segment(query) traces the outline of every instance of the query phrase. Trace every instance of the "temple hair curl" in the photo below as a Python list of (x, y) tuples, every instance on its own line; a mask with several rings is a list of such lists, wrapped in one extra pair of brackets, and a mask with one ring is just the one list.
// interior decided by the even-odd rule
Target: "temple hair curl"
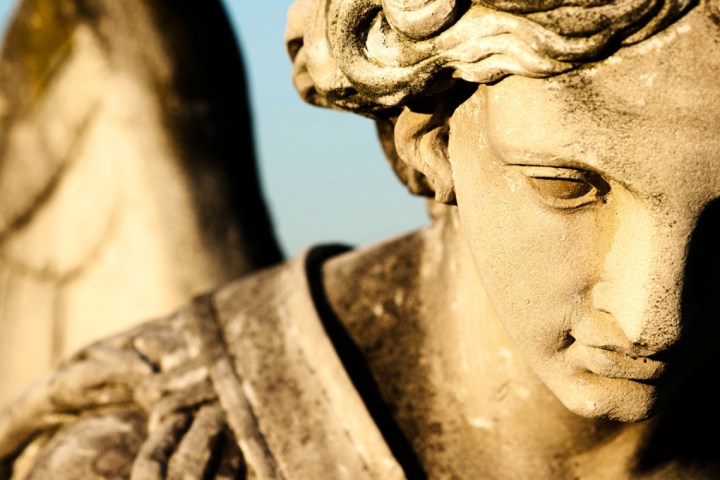
[[(656, 33), (678, 19), (695, 4), (694, 0), (299, 0), (292, 8), (288, 33), (288, 46), (295, 63), (295, 82), (303, 98), (311, 103), (372, 115), (448, 88), (456, 78), (475, 83), (490, 83), (512, 74), (534, 77), (546, 77), (568, 71), (585, 62), (601, 59), (620, 47), (638, 42)], [(718, 15), (720, 0), (708, 0), (705, 6), (712, 15)]]

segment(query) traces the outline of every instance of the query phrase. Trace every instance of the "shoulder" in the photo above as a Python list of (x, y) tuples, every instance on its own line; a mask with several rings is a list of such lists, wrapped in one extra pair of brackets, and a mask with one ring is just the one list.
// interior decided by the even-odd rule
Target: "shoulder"
[[(155, 320), (86, 347), (57, 367), (23, 395), (0, 412), (0, 478), (54, 479), (189, 478), (217, 478), (209, 473), (235, 472), (230, 478), (243, 478), (243, 458), (228, 423), (209, 369), (206, 353), (218, 348), (218, 340), (197, 333), (203, 305), (213, 302), (216, 294), (198, 297), (193, 304), (167, 317)], [(225, 288), (239, 292), (252, 289), (244, 298), (243, 311), (257, 311), (267, 289), (271, 291), (287, 266), (280, 266), (236, 282)], [(203, 321), (206, 326), (214, 319)]]
[(197, 299), (181, 311), (87, 347), (62, 365), (0, 414), (0, 478), (54, 479), (255, 478), (307, 478), (400, 479), (403, 474), (341, 361), (317, 311), (312, 270), (317, 272), (324, 260), (346, 249), (321, 247), (286, 264), (253, 274)]
[[(274, 277), (274, 287), (256, 291), (249, 285), (233, 285), (220, 291), (206, 308), (215, 312), (219, 321), (206, 325), (201, 324), (208, 315), (198, 315), (200, 335), (217, 339), (217, 355), (208, 355), (208, 366), (228, 415), (228, 422), (238, 438), (259, 438), (272, 463), (287, 478), (314, 478), (393, 479), (402, 478), (402, 472), (337, 351), (328, 330), (324, 311), (322, 282), (319, 276), (324, 262), (348, 251), (343, 247), (324, 247), (311, 250), (292, 262)], [(255, 298), (254, 309), (240, 309), (247, 294)], [(250, 449), (243, 449), (249, 465), (261, 463), (249, 458)]]

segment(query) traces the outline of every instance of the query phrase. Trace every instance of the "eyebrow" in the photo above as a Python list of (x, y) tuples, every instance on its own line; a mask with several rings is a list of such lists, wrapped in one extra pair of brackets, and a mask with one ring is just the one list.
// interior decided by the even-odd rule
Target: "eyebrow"
[[(558, 150), (566, 151), (568, 155), (560, 155), (546, 151), (529, 150), (517, 147), (509, 142), (500, 143), (490, 135), (483, 135), (483, 140), (492, 153), (494, 157), (507, 166), (541, 166), (574, 169), (587, 171), (599, 176), (605, 180), (619, 183), (630, 191), (640, 194), (644, 190), (638, 186), (642, 181), (638, 178), (627, 178), (623, 174), (624, 166), (614, 162), (600, 153), (592, 152), (576, 153), (573, 143), (567, 143), (557, 146)], [(578, 157), (584, 157), (581, 161)]]
[(608, 173), (599, 168), (597, 158), (595, 162), (585, 161), (545, 152), (530, 151), (511, 147), (506, 147), (499, 149), (489, 141), (487, 143), (489, 147), (496, 156), (507, 165), (516, 166), (531, 166), (538, 165), (543, 166), (567, 168), (590, 171), (600, 175), (606, 175)]
[[(498, 153), (496, 149), (491, 147), (493, 151), (505, 165), (513, 167), (527, 167), (538, 166), (564, 168), (587, 171), (599, 176), (606, 181), (618, 183), (631, 192), (643, 196), (647, 195), (638, 185), (635, 179), (621, 179), (611, 171), (605, 170), (596, 165), (578, 160), (542, 152), (528, 151), (517, 149), (510, 147), (505, 155)], [(598, 158), (596, 163), (603, 163)]]

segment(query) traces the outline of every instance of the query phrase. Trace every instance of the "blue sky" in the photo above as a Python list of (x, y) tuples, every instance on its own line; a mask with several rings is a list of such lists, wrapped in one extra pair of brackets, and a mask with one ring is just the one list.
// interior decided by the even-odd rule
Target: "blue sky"
[[(251, 100), (260, 165), (261, 178), (278, 236), (288, 255), (292, 255), (313, 244), (339, 242), (360, 245), (374, 242), (401, 232), (413, 229), (428, 222), (423, 200), (409, 195), (393, 175), (382, 154), (371, 121), (347, 113), (331, 111), (305, 105), (296, 95), (290, 80), (291, 67), (284, 50), (283, 37), (286, 12), (292, 0), (224, 0), (240, 38), (248, 72)], [(0, 23), (4, 24), (14, 0), (0, 0)]]

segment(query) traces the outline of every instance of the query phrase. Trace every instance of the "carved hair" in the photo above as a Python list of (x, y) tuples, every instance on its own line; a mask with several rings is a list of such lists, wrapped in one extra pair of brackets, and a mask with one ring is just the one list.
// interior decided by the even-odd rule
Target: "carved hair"
[[(291, 10), (287, 37), (289, 50), (295, 64), (294, 79), (297, 88), (304, 100), (317, 105), (353, 111), (381, 119), (391, 119), (400, 107), (418, 98), (436, 95), (451, 88), (458, 79), (473, 83), (490, 83), (512, 74), (534, 77), (546, 77), (569, 71), (585, 62), (600, 60), (621, 47), (640, 42), (670, 25), (696, 4), (696, 0), (298, 0)], [(717, 21), (720, 8), (720, 0), (706, 0), (706, 9)], [(393, 165), (406, 184), (411, 181)], [(417, 193), (427, 194), (424, 188), (412, 189)]]

